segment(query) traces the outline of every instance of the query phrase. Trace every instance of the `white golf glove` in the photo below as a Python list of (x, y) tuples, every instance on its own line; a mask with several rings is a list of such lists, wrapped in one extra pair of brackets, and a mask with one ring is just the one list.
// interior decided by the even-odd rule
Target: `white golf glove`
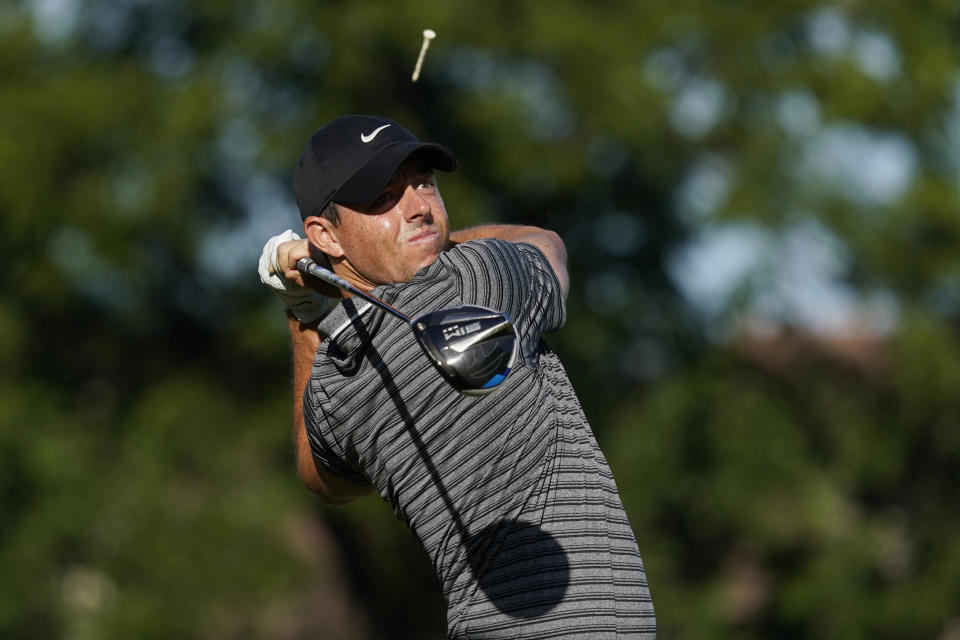
[(290, 229), (269, 239), (265, 245), (257, 267), (261, 281), (275, 292), (301, 323), (307, 324), (312, 323), (323, 317), (336, 305), (338, 301), (321, 295), (312, 289), (305, 287), (283, 277), (283, 271), (277, 263), (277, 247), (282, 243), (301, 239)]

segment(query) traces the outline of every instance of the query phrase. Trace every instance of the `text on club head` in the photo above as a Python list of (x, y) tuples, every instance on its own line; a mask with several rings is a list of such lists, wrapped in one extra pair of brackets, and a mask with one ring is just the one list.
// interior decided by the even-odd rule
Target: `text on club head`
[(467, 335), (480, 329), (481, 325), (477, 321), (466, 325), (460, 324), (454, 324), (446, 326), (442, 328), (443, 339), (448, 340), (453, 337), (459, 337)]

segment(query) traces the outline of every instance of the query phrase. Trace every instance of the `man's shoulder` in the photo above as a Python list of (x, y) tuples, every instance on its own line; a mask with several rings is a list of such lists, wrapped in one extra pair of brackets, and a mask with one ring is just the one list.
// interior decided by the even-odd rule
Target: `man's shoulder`
[(512, 243), (496, 238), (480, 238), (458, 243), (443, 253), (448, 253), (473, 249), (476, 250), (508, 250)]
[(488, 273), (496, 271), (500, 278), (507, 277), (527, 279), (536, 273), (549, 268), (549, 263), (543, 252), (534, 244), (504, 240), (496, 238), (483, 238), (460, 243), (442, 253), (438, 260), (452, 269)]
[(425, 295), (429, 297), (439, 296), (439, 290), (446, 287), (466, 293), (495, 286), (500, 287), (529, 280), (539, 262), (546, 262), (541, 252), (533, 244), (517, 243), (495, 238), (482, 238), (459, 243), (441, 252), (435, 261), (422, 269), (407, 283), (396, 283), (378, 288), (374, 293), (382, 293), (390, 303), (401, 302), (408, 296), (419, 298)]
[(443, 252), (441, 256), (452, 262), (458, 261), (471, 261), (510, 258), (515, 258), (532, 250), (538, 252), (535, 246), (527, 243), (506, 241), (498, 238), (481, 238), (459, 243)]

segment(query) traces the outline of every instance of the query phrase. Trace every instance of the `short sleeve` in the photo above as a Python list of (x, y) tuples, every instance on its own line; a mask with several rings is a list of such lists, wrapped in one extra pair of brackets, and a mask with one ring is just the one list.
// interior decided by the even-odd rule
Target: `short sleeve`
[(362, 473), (348, 465), (342, 459), (324, 439), (321, 422), (326, 423), (326, 417), (321, 406), (310, 401), (311, 395), (308, 391), (304, 393), (303, 404), (304, 425), (315, 464), (319, 469), (348, 481), (360, 484), (366, 482), (366, 478)]

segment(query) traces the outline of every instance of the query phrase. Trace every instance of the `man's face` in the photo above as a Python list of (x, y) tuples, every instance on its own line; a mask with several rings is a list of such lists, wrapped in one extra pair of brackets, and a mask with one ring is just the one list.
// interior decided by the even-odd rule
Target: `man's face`
[(400, 166), (382, 192), (368, 204), (349, 206), (339, 204), (340, 224), (330, 230), (343, 254), (338, 273), (365, 289), (381, 284), (408, 281), (422, 268), (432, 263), (447, 246), (449, 231), (447, 214), (432, 170), (420, 160), (411, 157)]

